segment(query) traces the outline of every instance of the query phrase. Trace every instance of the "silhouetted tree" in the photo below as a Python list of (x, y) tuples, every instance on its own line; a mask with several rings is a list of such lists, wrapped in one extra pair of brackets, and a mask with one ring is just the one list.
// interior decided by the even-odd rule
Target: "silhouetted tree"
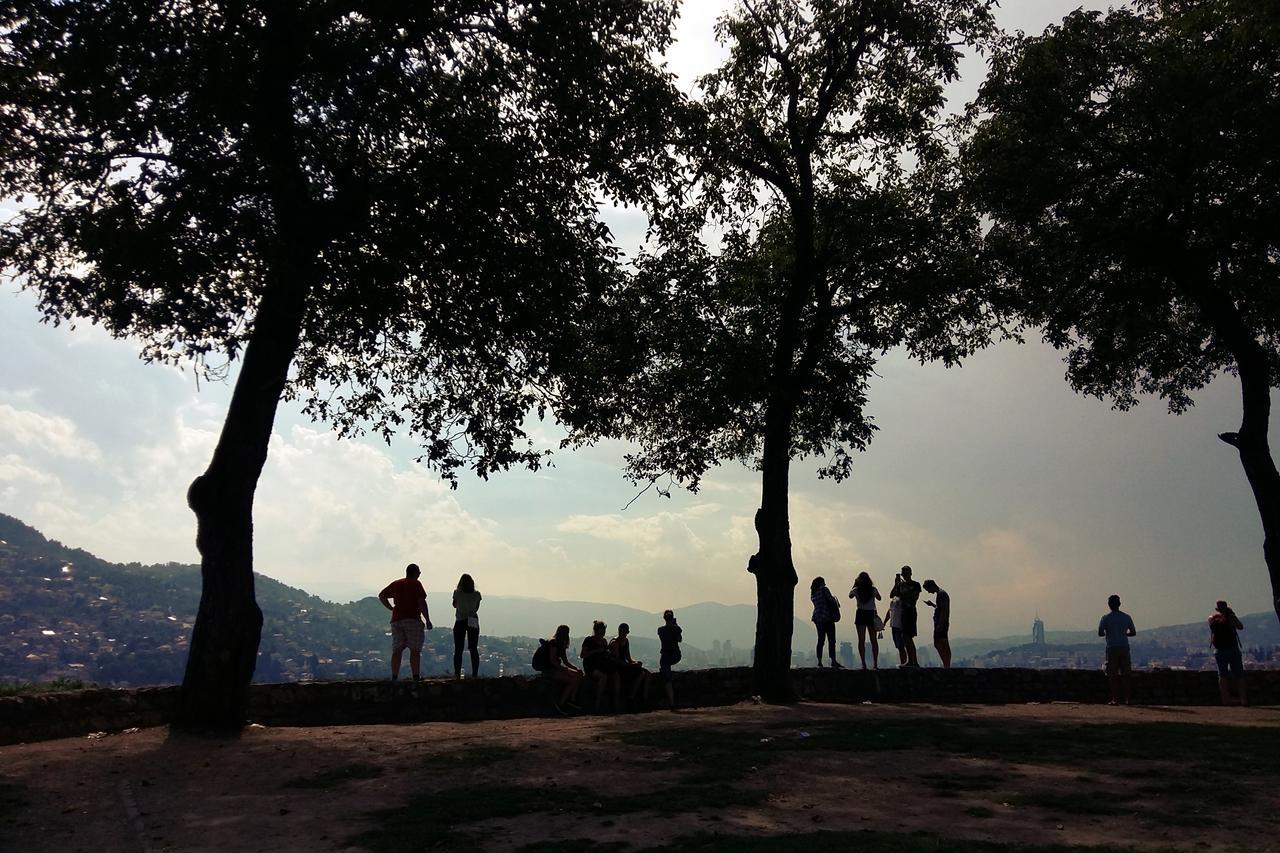
[(38, 293), (46, 321), (87, 319), (142, 342), (147, 361), (241, 362), (229, 410), (209, 468), (191, 484), (188, 500), (197, 518), (204, 587), (182, 692), (181, 725), (225, 729), (241, 726), (263, 620), (252, 590), (252, 504), (281, 395), (302, 399), (308, 412), (348, 436), (369, 427), (386, 437), (403, 428), (422, 438), (424, 460), (451, 478), (468, 464), (481, 476), (512, 465), (537, 466), (542, 456), (520, 429), (531, 406), (541, 412), (566, 340), (565, 319), (615, 272), (614, 250), (597, 215), (598, 193), (637, 202), (644, 170), (658, 166), (644, 139), (659, 130), (666, 79), (648, 60), (668, 43), (673, 11), (668, 0), (450, 0), (438, 3), (348, 3), (337, 0), (76, 0), (19, 0), (0, 4), (0, 196), (19, 200), (20, 210), (0, 231), (0, 266)]
[(1270, 394), (1280, 378), (1280, 33), (1280, 4), (1233, 0), (1145, 0), (1107, 14), (1077, 11), (1039, 36), (1014, 39), (1002, 49), (973, 109), (980, 121), (966, 151), (973, 192), (995, 223), (988, 238), (1007, 284), (1005, 296), (1054, 346), (1067, 351), (1067, 378), (1076, 389), (1128, 409), (1141, 393), (1159, 394), (1176, 414), (1192, 405), (1192, 394), (1222, 372), (1239, 377), (1243, 406), (1241, 427), (1218, 437), (1237, 449), (1263, 521), (1265, 559), (1280, 616), (1280, 480), (1268, 446)]
[[(754, 667), (757, 690), (769, 700), (789, 700), (794, 586), (797, 579), (791, 552), (788, 482), (793, 457), (826, 457), (818, 476), (848, 476), (854, 451), (864, 449), (874, 428), (864, 413), (866, 382), (879, 353), (903, 343), (919, 358), (953, 360), (988, 338), (975, 263), (979, 224), (952, 188), (940, 122), (943, 83), (956, 77), (962, 45), (987, 37), (993, 26), (986, 0), (763, 0), (742, 3), (716, 27), (731, 53), (723, 66), (700, 80), (701, 99), (684, 106), (688, 168), (652, 220), (653, 249), (639, 259), (636, 278), (612, 303), (602, 341), (626, 344), (600, 348), (583, 362), (604, 380), (565, 413), (585, 437), (606, 432), (637, 442), (641, 449), (628, 458), (628, 475), (641, 484), (670, 478), (696, 489), (704, 471), (723, 460), (742, 460), (762, 472), (761, 502), (754, 519), (760, 547), (748, 564), (757, 584), (758, 615)], [(718, 247), (708, 247), (703, 231), (708, 224), (721, 237)]]

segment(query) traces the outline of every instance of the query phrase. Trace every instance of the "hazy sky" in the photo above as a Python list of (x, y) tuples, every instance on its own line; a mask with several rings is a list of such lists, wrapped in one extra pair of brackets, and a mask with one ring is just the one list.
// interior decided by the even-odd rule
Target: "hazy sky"
[[(1051, 629), (1091, 627), (1116, 591), (1141, 628), (1205, 617), (1216, 598), (1225, 597), (1245, 613), (1270, 609), (1259, 521), (1235, 453), (1214, 436), (1239, 424), (1238, 390), (1229, 377), (1204, 390), (1190, 414), (1173, 417), (1155, 400), (1129, 413), (1113, 413), (1105, 402), (1077, 397), (1065, 383), (1059, 355), (1040, 344), (994, 346), (955, 370), (916, 365), (894, 353), (884, 360), (872, 387), (870, 409), (881, 429), (847, 483), (818, 482), (806, 460), (792, 466), (793, 540), (798, 571), (797, 616), (808, 618), (808, 579), (822, 573), (839, 593), (864, 568), (885, 588), (903, 562), (950, 590), (956, 637), (1027, 631), (1037, 611)], [(646, 495), (623, 512), (635, 492), (618, 474), (625, 447), (610, 442), (577, 454), (557, 453), (553, 469), (497, 475), (487, 483), (466, 475), (455, 492), (412, 462), (412, 442), (340, 441), (284, 403), (258, 494), (255, 517), (257, 570), (329, 598), (343, 600), (374, 593), (410, 560), (423, 564), (428, 590), (450, 589), (461, 571), (470, 571), (486, 593), (616, 602), (654, 610), (704, 601), (754, 603), (754, 581), (744, 568), (756, 545), (750, 519), (758, 502), (758, 475), (733, 465), (713, 471), (700, 494)], [(136, 348), (86, 324), (72, 331), (40, 325), (31, 295), (0, 286), (0, 511), (19, 517), (53, 537), (115, 561), (196, 561), (194, 519), (185, 506), (185, 487), (206, 465), (229, 397), (229, 386), (196, 384), (190, 372), (139, 363)], [(689, 2), (671, 64), (687, 80), (721, 56), (710, 26), (722, 3)], [(1000, 14), (1005, 26), (1037, 31), (1079, 4), (1050, 0), (1010, 0)], [(640, 221), (620, 214), (613, 222), (620, 242), (635, 241)], [(970, 78), (955, 89), (957, 100), (971, 95), (983, 67), (971, 62)], [(560, 433), (549, 423), (542, 431), (552, 445)]]

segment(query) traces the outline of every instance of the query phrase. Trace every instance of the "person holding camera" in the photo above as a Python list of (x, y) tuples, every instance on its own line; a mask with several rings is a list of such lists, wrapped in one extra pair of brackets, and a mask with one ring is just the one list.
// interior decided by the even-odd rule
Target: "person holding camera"
[(908, 565), (904, 565), (895, 577), (895, 582), (891, 596), (899, 599), (902, 642), (906, 652), (907, 660), (902, 666), (912, 668), (919, 667), (914, 639), (917, 635), (918, 614), (917, 605), (922, 592), (921, 584), (912, 579), (912, 568)]
[[(1208, 621), (1215, 659), (1218, 668), (1220, 696), (1223, 705), (1247, 705), (1241, 645), (1238, 632), (1245, 627), (1226, 601), (1218, 600)], [(1236, 689), (1234, 698), (1232, 688), (1233, 683)]]

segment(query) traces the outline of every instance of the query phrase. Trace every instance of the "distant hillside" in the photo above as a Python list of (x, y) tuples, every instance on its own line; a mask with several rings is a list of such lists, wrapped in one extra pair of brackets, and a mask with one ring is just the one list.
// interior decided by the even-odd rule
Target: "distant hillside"
[[(0, 513), (0, 680), (49, 680), (68, 677), (108, 685), (172, 684), (181, 681), (202, 585), (198, 566), (115, 564), (48, 538), (15, 518)], [(256, 573), (256, 597), (265, 617), (255, 681), (385, 675), (389, 668), (389, 614), (374, 597), (338, 605)], [(634, 625), (633, 653), (642, 660), (656, 661), (659, 615), (612, 605), (486, 596), (482, 612), (484, 668), (487, 674), (528, 672), (535, 637), (549, 636), (559, 623), (571, 624), (575, 639), (589, 632), (592, 619), (603, 618), (613, 630), (621, 620)], [(732, 616), (686, 631), (685, 660), (691, 667), (717, 664), (698, 647), (703, 626), (725, 631), (723, 639), (750, 637), (754, 629), (754, 609), (705, 605), (680, 614), (683, 622), (703, 611), (727, 610)], [(452, 613), (447, 592), (429, 596), (436, 630), (427, 633), (423, 670), (429, 674), (452, 672)], [(734, 643), (749, 652), (751, 643), (738, 640)], [(705, 638), (707, 648), (719, 636)]]

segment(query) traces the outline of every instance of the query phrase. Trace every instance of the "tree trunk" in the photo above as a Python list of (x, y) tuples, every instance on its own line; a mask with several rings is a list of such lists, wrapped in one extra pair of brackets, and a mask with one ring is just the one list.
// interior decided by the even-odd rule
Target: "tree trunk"
[(313, 236), (306, 231), (308, 200), (306, 179), (298, 165), (294, 139), (291, 70), (296, 48), (293, 12), (287, 4), (275, 4), (268, 10), (253, 126), (254, 149), (268, 176), (276, 230), (269, 245), (266, 287), (256, 309), (252, 331), (219, 440), (208, 469), (190, 485), (187, 502), (197, 517), (197, 547), (201, 555), (202, 591), (174, 726), (195, 731), (235, 731), (244, 725), (248, 706), (248, 690), (256, 665), (263, 617), (254, 595), (252, 510), (255, 491), (267, 454), (275, 416), (301, 336), (308, 295), (313, 284)]
[(1273, 378), (1268, 356), (1231, 298), (1210, 284), (1199, 287), (1184, 285), (1184, 289), (1209, 321), (1218, 339), (1235, 358), (1242, 395), (1242, 421), (1239, 433), (1223, 433), (1218, 437), (1238, 450), (1241, 463), (1254, 495), (1264, 532), (1263, 552), (1271, 586), (1273, 609), (1280, 621), (1280, 477), (1270, 452), (1268, 436)]
[(768, 703), (786, 703), (797, 699), (790, 678), (794, 599), (797, 576), (792, 560), (789, 530), (789, 497), (788, 492), (790, 433), (790, 417), (784, 423), (769, 423), (764, 447), (762, 501), (754, 519), (759, 541), (759, 551), (751, 558), (748, 570), (755, 575), (757, 588), (757, 621), (753, 673), (756, 692)]
[(1270, 452), (1268, 439), (1271, 384), (1270, 370), (1264, 353), (1255, 344), (1250, 351), (1236, 355), (1242, 393), (1243, 411), (1241, 428), (1238, 433), (1219, 436), (1237, 448), (1242, 466), (1252, 490), (1262, 523), (1264, 535), (1263, 552), (1272, 590), (1274, 610), (1280, 620), (1280, 477)]

